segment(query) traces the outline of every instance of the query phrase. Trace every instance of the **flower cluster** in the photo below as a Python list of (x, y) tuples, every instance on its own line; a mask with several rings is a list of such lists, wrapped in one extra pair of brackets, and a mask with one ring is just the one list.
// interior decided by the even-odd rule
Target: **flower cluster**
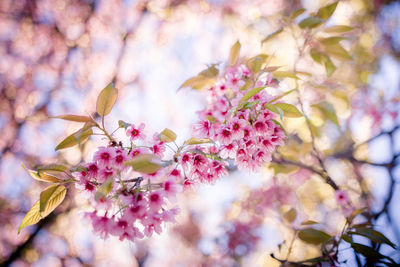
[[(201, 121), (193, 126), (194, 132), (196, 136), (209, 138), (218, 144), (218, 148), (217, 152), (222, 159), (234, 159), (239, 169), (247, 169), (255, 171), (265, 163), (271, 161), (271, 153), (275, 150), (277, 146), (283, 145), (283, 140), (285, 136), (283, 130), (274, 122), (275, 114), (264, 108), (265, 103), (266, 104), (273, 99), (263, 90), (251, 97), (248, 101), (244, 102), (243, 98), (248, 91), (253, 88), (243, 89), (250, 75), (250, 71), (244, 64), (237, 67), (231, 67), (219, 81), (209, 91), (209, 103), (206, 109), (199, 112)], [(255, 86), (259, 87), (264, 86), (274, 86), (275, 82), (269, 74), (267, 77), (256, 82)]]
[[(86, 216), (91, 220), (95, 232), (104, 238), (111, 235), (130, 240), (151, 236), (155, 232), (159, 234), (162, 230), (162, 224), (166, 222), (174, 222), (178, 210), (173, 203), (181, 189), (196, 183), (213, 183), (219, 178), (228, 174), (227, 165), (234, 163), (240, 169), (255, 171), (271, 159), (271, 153), (279, 146), (283, 144), (284, 134), (282, 129), (274, 122), (275, 114), (263, 107), (273, 99), (262, 89), (248, 96), (254, 88), (275, 85), (275, 81), (268, 75), (258, 80), (253, 85), (247, 86), (251, 75), (250, 69), (243, 65), (228, 67), (218, 81), (208, 91), (208, 104), (205, 110), (199, 112), (200, 122), (193, 126), (195, 137), (188, 140), (179, 147), (175, 142), (176, 134), (167, 128), (163, 132), (150, 135), (145, 134), (145, 124), (134, 125), (123, 122), (120, 126), (124, 128), (131, 144), (125, 147), (123, 142), (117, 142), (111, 135), (105, 134), (110, 140), (109, 146), (100, 148), (94, 153), (93, 160), (82, 167), (76, 174), (77, 186), (85, 192), (95, 210)], [(165, 154), (167, 147), (173, 151), (173, 157), (169, 158)], [(166, 144), (174, 142), (176, 149)], [(153, 136), (150, 140), (146, 136)]]

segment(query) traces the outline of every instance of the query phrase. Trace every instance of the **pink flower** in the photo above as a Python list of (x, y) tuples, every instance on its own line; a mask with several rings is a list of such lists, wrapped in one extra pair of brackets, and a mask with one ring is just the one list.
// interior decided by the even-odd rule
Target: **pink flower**
[(164, 190), (165, 196), (169, 199), (174, 200), (172, 201), (176, 200), (176, 197), (177, 193), (181, 192), (182, 188), (183, 187), (172, 180), (167, 180), (162, 185)]
[(133, 124), (128, 128), (126, 133), (129, 138), (130, 136), (130, 140), (132, 141), (140, 139), (143, 140), (145, 139), (145, 136), (143, 132), (145, 125), (146, 124), (142, 123), (136, 128), (134, 124)]
[(231, 143), (232, 143), (233, 139), (233, 134), (230, 128), (225, 126), (226, 127), (221, 127), (218, 132), (216, 136), (217, 141), (221, 142), (222, 144), (227, 145)]
[(345, 206), (349, 204), (349, 198), (347, 194), (348, 193), (342, 190), (336, 190), (335, 193), (335, 197), (338, 204), (342, 206)]
[(144, 220), (142, 222), (145, 229), (144, 230), (144, 235), (148, 237), (149, 237), (155, 232), (159, 235), (162, 231), (161, 225), (162, 221), (161, 216), (159, 213), (153, 213), (153, 214), (149, 216)]
[(228, 172), (226, 168), (226, 162), (222, 161), (218, 161), (214, 160), (212, 163), (212, 172), (218, 177), (220, 177), (228, 175)]
[(267, 132), (268, 128), (268, 126), (266, 124), (263, 120), (257, 120), (257, 121), (253, 123), (253, 125), (254, 129), (257, 134), (263, 135)]
[(181, 174), (179, 170), (175, 168), (176, 169), (174, 169), (169, 173), (169, 177), (171, 177), (177, 180), (180, 178), (181, 178)]
[(94, 232), (99, 234), (101, 238), (105, 239), (108, 237), (113, 225), (113, 220), (109, 218), (105, 215), (101, 217), (97, 216), (97, 211), (95, 211), (91, 213), (86, 213), (86, 216), (91, 220)]
[(219, 154), (221, 158), (225, 159), (230, 158), (235, 158), (237, 147), (234, 143), (230, 143), (232, 144), (224, 145), (223, 144), (222, 149)]
[(244, 130), (247, 125), (247, 121), (246, 121), (242, 119), (238, 119), (234, 118), (229, 123), (233, 138), (237, 140), (243, 138), (244, 136)]
[(156, 191), (154, 191), (150, 193), (148, 198), (149, 206), (150, 210), (153, 211), (157, 211), (160, 209), (164, 202), (163, 199), (164, 193), (160, 190)]
[(225, 78), (226, 78), (228, 87), (229, 87), (233, 90), (237, 91), (240, 88), (245, 85), (245, 83), (241, 78), (242, 74), (239, 72), (235, 73), (228, 73)]
[(93, 160), (98, 162), (101, 165), (106, 165), (110, 164), (115, 156), (115, 153), (114, 148), (110, 147), (99, 147), (95, 154), (94, 155)]
[(195, 124), (192, 126), (194, 133), (195, 136), (203, 138), (207, 138), (210, 137), (210, 133), (212, 129), (212, 126), (209, 120), (203, 120), (196, 124)]
[(189, 165), (190, 166), (192, 159), (192, 155), (188, 153), (183, 153), (179, 159), (178, 160), (184, 169), (188, 169)]
[(179, 212), (180, 211), (176, 208), (172, 208), (174, 209), (166, 210), (165, 210), (161, 213), (161, 217), (164, 222), (167, 222), (176, 223), (175, 217)]
[(140, 231), (139, 229), (133, 226), (130, 226), (126, 228), (123, 233), (119, 235), (120, 237), (119, 236), (120, 241), (127, 239), (131, 241), (135, 241), (136, 238), (143, 238), (144, 236)]
[(115, 155), (113, 159), (114, 164), (119, 167), (123, 167), (123, 162), (127, 160), (128, 160), (128, 152), (122, 149), (119, 149), (119, 148), (115, 150)]
[(207, 162), (208, 164), (207, 158), (201, 154), (194, 154), (193, 157), (192, 164), (193, 168), (199, 170), (204, 170), (207, 166)]
[(133, 222), (138, 219), (142, 219), (145, 217), (147, 210), (144, 204), (146, 203), (137, 203), (129, 208), (125, 213), (126, 218), (131, 222)]
[(99, 167), (98, 169), (98, 167), (96, 163), (92, 162), (92, 163), (86, 165), (88, 175), (92, 178), (93, 178), (97, 175)]
[(98, 180), (99, 182), (103, 182), (111, 178), (115, 175), (115, 170), (113, 168), (106, 166), (105, 166), (99, 171)]

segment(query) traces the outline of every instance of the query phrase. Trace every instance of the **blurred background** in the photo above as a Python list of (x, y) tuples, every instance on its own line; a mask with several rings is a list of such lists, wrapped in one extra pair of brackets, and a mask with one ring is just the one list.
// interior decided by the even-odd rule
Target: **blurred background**
[[(149, 133), (168, 127), (178, 133), (178, 144), (190, 137), (190, 125), (196, 121), (196, 112), (202, 109), (205, 99), (201, 93), (189, 89), (176, 91), (186, 79), (195, 75), (209, 64), (225, 62), (232, 44), (239, 39), (242, 44), (242, 54), (251, 56), (263, 52), (276, 55), (274, 65), (290, 65), (293, 60), (292, 42), (285, 34), (272, 45), (262, 45), (260, 41), (280, 27), (282, 14), (286, 15), (301, 7), (311, 13), (330, 1), (248, 0), (153, 0), (146, 1), (124, 0), (1, 0), (0, 5), (0, 264), (18, 266), (233, 266), (239, 257), (243, 266), (279, 266), (268, 254), (278, 251), (278, 245), (286, 239), (285, 230), (279, 230), (279, 222), (267, 218), (263, 226), (252, 230), (245, 225), (242, 232), (237, 218), (241, 213), (237, 211), (248, 195), (271, 185), (273, 172), (268, 168), (257, 174), (236, 171), (213, 186), (200, 186), (196, 191), (182, 195), (179, 204), (181, 211), (176, 225), (168, 225), (162, 235), (133, 243), (112, 238), (103, 240), (93, 234), (82, 216), (82, 212), (90, 209), (84, 199), (71, 187), (65, 202), (51, 215), (34, 226), (27, 227), (17, 236), (17, 229), (24, 215), (38, 198), (40, 192), (46, 185), (32, 179), (21, 166), (21, 162), (31, 167), (58, 161), (74, 164), (90, 158), (101, 139), (89, 140), (84, 146), (56, 153), (53, 148), (66, 136), (80, 128), (76, 123), (49, 119), (49, 116), (64, 114), (94, 114), (96, 95), (112, 80), (120, 91), (116, 105), (106, 122), (107, 129), (116, 129), (118, 119), (133, 123), (145, 122)], [(357, 144), (386, 131), (365, 149), (364, 154), (371, 162), (383, 163), (391, 161), (400, 150), (400, 139), (398, 108), (400, 81), (400, 3), (394, 1), (342, 0), (329, 23), (350, 25), (355, 28), (356, 44), (351, 44), (351, 52), (358, 60), (339, 69), (333, 78), (345, 85), (334, 92), (344, 99), (338, 116), (342, 124), (341, 135), (350, 138), (335, 142), (341, 146), (351, 139)], [(381, 166), (361, 166), (356, 163), (362, 176), (366, 176), (369, 198), (365, 200), (372, 209), (386, 208), (387, 215), (377, 219), (376, 223), (384, 226), (393, 242), (399, 244), (400, 211), (396, 205), (385, 206), (389, 195), (391, 203), (400, 203), (399, 179), (400, 171), (395, 165), (389, 172)], [(230, 252), (234, 236), (243, 243), (241, 249)], [(320, 69), (315, 69), (317, 82), (326, 86), (336, 85), (319, 77)], [(315, 249), (303, 250), (299, 249), (298, 257), (316, 254)], [(338, 163), (333, 160), (330, 169), (334, 178)], [(322, 202), (333, 196), (321, 194), (317, 200)], [(350, 169), (346, 162), (341, 162), (342, 170)], [(321, 214), (309, 216), (321, 219), (325, 216)], [(391, 256), (398, 260), (400, 255), (396, 252)], [(331, 132), (329, 125), (320, 130)], [(336, 174), (340, 182), (343, 171)], [(296, 127), (289, 123), (289, 131)], [(288, 186), (293, 182), (283, 179)], [(297, 195), (306, 195), (307, 189)], [(353, 266), (350, 258), (347, 266)]]

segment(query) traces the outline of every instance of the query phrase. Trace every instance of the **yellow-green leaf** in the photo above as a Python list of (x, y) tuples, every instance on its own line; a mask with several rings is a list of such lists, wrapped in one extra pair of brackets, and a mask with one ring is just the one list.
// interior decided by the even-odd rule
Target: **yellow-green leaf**
[(187, 87), (190, 87), (196, 90), (199, 90), (205, 87), (214, 83), (215, 79), (216, 78), (212, 78), (201, 75), (200, 75), (190, 78), (183, 83), (179, 88), (179, 89)]
[(315, 17), (309, 17), (304, 19), (299, 23), (299, 27), (302, 28), (314, 28), (320, 25), (323, 21), (321, 18)]
[(112, 188), (113, 184), (113, 179), (108, 179), (100, 185), (95, 194), (95, 200), (97, 201), (101, 199), (106, 197), (108, 195)]
[(293, 92), (297, 90), (295, 89), (291, 89), (293, 90), (290, 90), (276, 97), (267, 103), (272, 103), (282, 98), (287, 95), (291, 94)]
[(185, 145), (192, 145), (208, 143), (212, 143), (213, 141), (211, 139), (203, 138), (191, 138), (185, 141)]
[(292, 72), (284, 71), (276, 71), (272, 73), (273, 77), (278, 78), (286, 78), (301, 79), (293, 73)]
[(320, 44), (327, 45), (335, 45), (339, 44), (340, 41), (346, 40), (349, 38), (338, 36), (332, 36), (334, 37), (322, 38), (318, 40), (322, 43)]
[(55, 207), (59, 205), (65, 197), (66, 189), (63, 185), (51, 185), (41, 192), (40, 197), (40, 208), (39, 210), (42, 215), (46, 209), (50, 210), (54, 210)]
[(297, 213), (295, 209), (293, 208), (291, 208), (291, 209), (283, 214), (283, 218), (289, 222), (290, 223), (292, 223), (296, 218), (297, 217)]
[(323, 243), (329, 240), (331, 237), (330, 235), (322, 231), (311, 228), (307, 228), (299, 231), (298, 235), (301, 240), (307, 243), (313, 244), (316, 245)]
[(239, 56), (241, 45), (239, 41), (238, 41), (231, 47), (230, 52), (229, 59), (229, 63), (231, 66), (236, 64), (239, 57)]
[(325, 118), (333, 122), (336, 126), (340, 127), (338, 119), (334, 108), (333, 105), (328, 102), (324, 101), (323, 102), (316, 104), (312, 105), (312, 107), (316, 108), (323, 114)]
[(23, 219), (18, 229), (18, 234), (20, 233), (21, 229), (22, 229), (27, 226), (35, 224), (40, 221), (41, 218), (39, 210), (39, 201), (37, 201), (31, 208), (27, 213)]
[(70, 121), (79, 122), (93, 122), (93, 119), (91, 117), (87, 116), (75, 115), (68, 114), (66, 115), (62, 115), (51, 117), (52, 118), (57, 118)]
[(159, 139), (164, 142), (166, 142), (166, 143), (175, 141), (177, 136), (173, 131), (167, 128), (166, 127), (159, 135)]
[(296, 18), (300, 15), (305, 12), (305, 9), (304, 8), (300, 8), (296, 10), (291, 14), (290, 18), (292, 19), (292, 20)]
[(328, 56), (325, 58), (324, 59), (324, 64), (326, 71), (327, 76), (329, 77), (333, 74), (336, 69), (336, 67)]
[(217, 67), (216, 69), (217, 64), (211, 64), (208, 68), (200, 72), (199, 75), (206, 77), (216, 77), (219, 73), (219, 71)]
[(334, 3), (328, 5), (320, 8), (318, 11), (316, 16), (320, 18), (321, 18), (326, 21), (327, 20), (331, 17), (335, 10), (337, 6), (338, 2), (334, 2)]
[(304, 221), (300, 224), (303, 225), (311, 225), (318, 224), (318, 222), (311, 220), (308, 220)]
[(241, 99), (240, 102), (243, 103), (247, 101), (260, 92), (265, 89), (265, 86), (261, 87), (254, 88), (246, 92)]
[(355, 28), (345, 25), (337, 25), (335, 26), (334, 26), (324, 29), (325, 32), (330, 33), (341, 33), (351, 31)]
[(273, 72), (282, 67), (280, 66), (267, 66), (269, 67), (265, 67), (263, 70), (267, 72)]
[(131, 166), (135, 171), (147, 174), (152, 174), (154, 173), (163, 167), (159, 158), (156, 156), (152, 154), (140, 154), (131, 160), (124, 162), (125, 167), (126, 166)]
[(38, 171), (27, 169), (22, 163), (22, 167), (26, 170), (27, 170), (30, 175), (36, 180), (41, 181), (53, 183), (58, 183), (63, 181), (63, 180), (58, 178), (55, 176)]
[(66, 188), (62, 185), (58, 185), (59, 189), (56, 190), (56, 193), (53, 193), (51, 197), (48, 200), (42, 212), (40, 212), (40, 200), (35, 203), (32, 207), (27, 213), (23, 219), (18, 229), (18, 234), (20, 233), (21, 229), (22, 229), (27, 226), (35, 224), (52, 212), (60, 203), (64, 200), (66, 192)]
[(105, 116), (109, 114), (111, 111), (116, 101), (118, 95), (118, 91), (111, 82), (110, 84), (105, 87), (100, 93), (97, 99), (96, 105), (96, 109), (97, 113), (101, 116)]
[(41, 165), (37, 167), (37, 170), (40, 171), (48, 171), (65, 172), (67, 169), (67, 167), (63, 165), (57, 164), (50, 164), (48, 165)]
[(283, 31), (283, 28), (281, 28), (272, 33), (268, 35), (262, 40), (262, 44), (263, 44), (268, 41), (272, 39), (278, 35)]
[(247, 62), (247, 65), (249, 69), (250, 69), (252, 73), (258, 73), (260, 70), (262, 65), (265, 61), (268, 56), (264, 54), (261, 54), (257, 56), (249, 59)]
[(282, 110), (285, 117), (291, 117), (295, 118), (298, 117), (302, 117), (303, 115), (295, 106), (290, 104), (284, 103), (273, 103), (275, 104), (269, 103), (267, 103), (263, 106), (267, 109), (275, 113), (280, 114), (280, 111), (278, 110)]
[(353, 59), (345, 49), (339, 44), (334, 44), (332, 45), (325, 45), (324, 47), (324, 51), (328, 54), (337, 58), (344, 60), (351, 60)]
[(83, 127), (83, 128), (74, 133), (67, 137), (60, 143), (57, 145), (55, 149), (56, 151), (62, 149), (68, 148), (80, 143), (80, 144), (86, 141), (93, 133), (92, 129), (91, 128)]

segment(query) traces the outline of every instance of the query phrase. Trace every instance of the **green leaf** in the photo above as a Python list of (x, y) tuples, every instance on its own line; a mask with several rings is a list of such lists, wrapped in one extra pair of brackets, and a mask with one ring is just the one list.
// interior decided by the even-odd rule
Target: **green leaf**
[(240, 102), (243, 103), (247, 101), (260, 92), (264, 89), (265, 89), (265, 86), (261, 87), (257, 87), (250, 90), (245, 93), (241, 99)]
[(320, 44), (327, 45), (335, 45), (339, 44), (340, 41), (346, 40), (349, 38), (338, 36), (332, 36), (334, 37), (322, 38), (318, 40), (322, 43)]
[(336, 67), (333, 63), (329, 57), (328, 57), (326, 58), (325, 59), (324, 64), (326, 71), (327, 76), (329, 77), (333, 74), (336, 69)]
[(269, 67), (265, 67), (263, 70), (266, 72), (273, 72), (282, 67), (280, 66), (267, 66)]
[(360, 235), (368, 238), (372, 241), (376, 243), (383, 243), (388, 245), (395, 249), (396, 248), (395, 244), (390, 241), (387, 237), (380, 232), (377, 231), (371, 228), (363, 227), (356, 227), (354, 231), (348, 231), (347, 233), (351, 235)]
[(320, 64), (322, 64), (324, 62), (323, 58), (327, 55), (325, 55), (316, 49), (315, 48), (311, 48), (310, 51), (310, 55), (312, 59), (316, 62)]
[(295, 106), (290, 104), (284, 103), (273, 103), (275, 104), (269, 103), (267, 103), (263, 106), (267, 109), (275, 113), (280, 114), (279, 110), (280, 108), (283, 112), (284, 116), (288, 117), (292, 117), (294, 118), (298, 117), (302, 117), (303, 115)]
[(239, 56), (241, 45), (239, 41), (238, 41), (231, 47), (230, 51), (229, 60), (229, 65), (231, 65), (231, 66), (236, 64), (239, 57)]
[(68, 114), (66, 115), (62, 115), (51, 117), (49, 118), (57, 118), (70, 121), (79, 122), (93, 122), (93, 119), (91, 117), (87, 116), (75, 115)]
[(282, 71), (276, 71), (272, 73), (273, 77), (276, 78), (286, 78), (301, 79), (293, 73), (292, 72)]
[(245, 102), (245, 103), (240, 109), (244, 110), (252, 107), (258, 104), (259, 104), (260, 101), (258, 99), (257, 101), (247, 102)]
[(105, 116), (109, 114), (111, 111), (116, 101), (118, 95), (118, 91), (111, 82), (110, 84), (105, 87), (100, 93), (97, 99), (96, 105), (96, 109), (97, 113), (101, 116)]
[(53, 205), (59, 206), (57, 204), (61, 203), (65, 196), (66, 190), (66, 188), (62, 185), (51, 185), (41, 192), (40, 197), (40, 210), (39, 208), (40, 213), (42, 213), (47, 209), (51, 209)]
[(390, 258), (380, 253), (372, 248), (362, 244), (356, 243), (351, 243), (351, 246), (356, 252), (361, 254), (368, 259), (371, 260), (388, 259), (393, 262), (394, 261)]
[(32, 207), (27, 213), (23, 219), (18, 229), (18, 234), (20, 233), (21, 229), (22, 229), (27, 226), (35, 224), (52, 212), (64, 199), (65, 198), (66, 190), (64, 186), (60, 185), (56, 186), (59, 187), (56, 191), (56, 193), (51, 196), (48, 200), (42, 212), (40, 212), (40, 200), (35, 203)]
[(291, 94), (293, 92), (297, 90), (295, 89), (291, 89), (293, 90), (290, 90), (276, 97), (267, 103), (272, 103), (282, 98), (287, 95)]
[(330, 235), (322, 231), (311, 228), (307, 228), (299, 231), (298, 235), (301, 240), (307, 243), (313, 244), (316, 245), (323, 243), (329, 240), (331, 237)]
[(334, 108), (332, 104), (328, 102), (324, 101), (323, 102), (316, 104), (312, 105), (312, 107), (317, 108), (323, 114), (325, 118), (333, 122), (336, 126), (340, 127), (340, 125)]
[(345, 233), (342, 237), (343, 240), (351, 244), (352, 243), (353, 243), (351, 236), (350, 236), (346, 234)]
[(296, 10), (291, 14), (290, 18), (293, 20), (306, 11), (305, 10), (304, 8), (300, 8)]
[(191, 138), (187, 140), (186, 140), (184, 144), (187, 145), (192, 145), (208, 143), (212, 143), (214, 142), (210, 139), (206, 138)]
[(208, 68), (200, 72), (199, 75), (206, 77), (216, 77), (219, 73), (219, 71), (217, 67), (216, 68), (217, 64), (211, 64)]
[(353, 60), (353, 59), (347, 51), (339, 44), (333, 44), (331, 45), (326, 45), (324, 46), (324, 50), (327, 54), (335, 57), (342, 60)]
[(159, 139), (162, 141), (167, 143), (175, 141), (177, 136), (173, 131), (167, 128), (165, 128), (159, 135)]
[(306, 220), (308, 221), (304, 221), (300, 224), (303, 225), (311, 225), (318, 224), (318, 222), (311, 220)]
[(264, 61), (262, 57), (253, 57), (255, 58), (251, 58), (247, 63), (248, 68), (250, 69), (252, 73), (258, 73), (261, 69), (261, 67)]
[(126, 166), (131, 166), (135, 171), (147, 174), (152, 174), (156, 172), (163, 167), (161, 164), (161, 160), (156, 156), (152, 154), (141, 154), (131, 159), (133, 160), (125, 161), (123, 164)]
[(268, 41), (272, 39), (278, 35), (283, 31), (283, 28), (281, 28), (268, 35), (263, 39), (261, 43), (263, 44)]
[(326, 21), (327, 20), (331, 17), (335, 10), (337, 6), (338, 2), (335, 2), (331, 4), (320, 8), (318, 11), (316, 16)]
[(89, 170), (85, 167), (80, 165), (73, 167), (70, 169), (70, 172), (86, 172)]
[(290, 209), (290, 210), (284, 213), (283, 218), (289, 222), (290, 223), (291, 223), (296, 219), (297, 215), (297, 211), (293, 208)]
[(58, 178), (55, 176), (38, 171), (36, 171), (28, 169), (22, 163), (22, 167), (26, 170), (27, 170), (30, 175), (36, 180), (41, 181), (53, 183), (58, 183), (63, 181), (63, 180)]
[(337, 25), (335, 26), (334, 26), (324, 29), (325, 32), (330, 33), (341, 33), (351, 31), (355, 28), (345, 25)]
[(310, 28), (308, 29), (314, 28), (320, 25), (323, 21), (321, 18), (315, 17), (309, 17), (304, 19), (299, 23), (299, 27), (302, 28)]
[(80, 144), (86, 141), (93, 133), (92, 129), (90, 128), (93, 126), (87, 127), (89, 126), (84, 126), (84, 127), (67, 137), (60, 143), (56, 146), (55, 150), (57, 151), (58, 150), (63, 149), (74, 146), (75, 145)]
[(179, 89), (187, 87), (190, 87), (196, 90), (199, 90), (205, 87), (214, 83), (215, 79), (213, 78), (208, 77), (201, 75), (200, 75), (190, 78), (183, 83), (179, 88)]
[(41, 165), (37, 167), (37, 170), (40, 171), (48, 171), (65, 172), (67, 169), (67, 167), (63, 165), (57, 164), (50, 164), (48, 165)]
[(113, 179), (111, 178), (101, 184), (98, 188), (95, 194), (95, 200), (98, 201), (101, 199), (106, 198), (107, 194), (108, 195), (112, 188), (113, 184)]
[(130, 124), (125, 122), (121, 120), (119, 120), (118, 123), (119, 127), (122, 128), (127, 129), (130, 125)]

